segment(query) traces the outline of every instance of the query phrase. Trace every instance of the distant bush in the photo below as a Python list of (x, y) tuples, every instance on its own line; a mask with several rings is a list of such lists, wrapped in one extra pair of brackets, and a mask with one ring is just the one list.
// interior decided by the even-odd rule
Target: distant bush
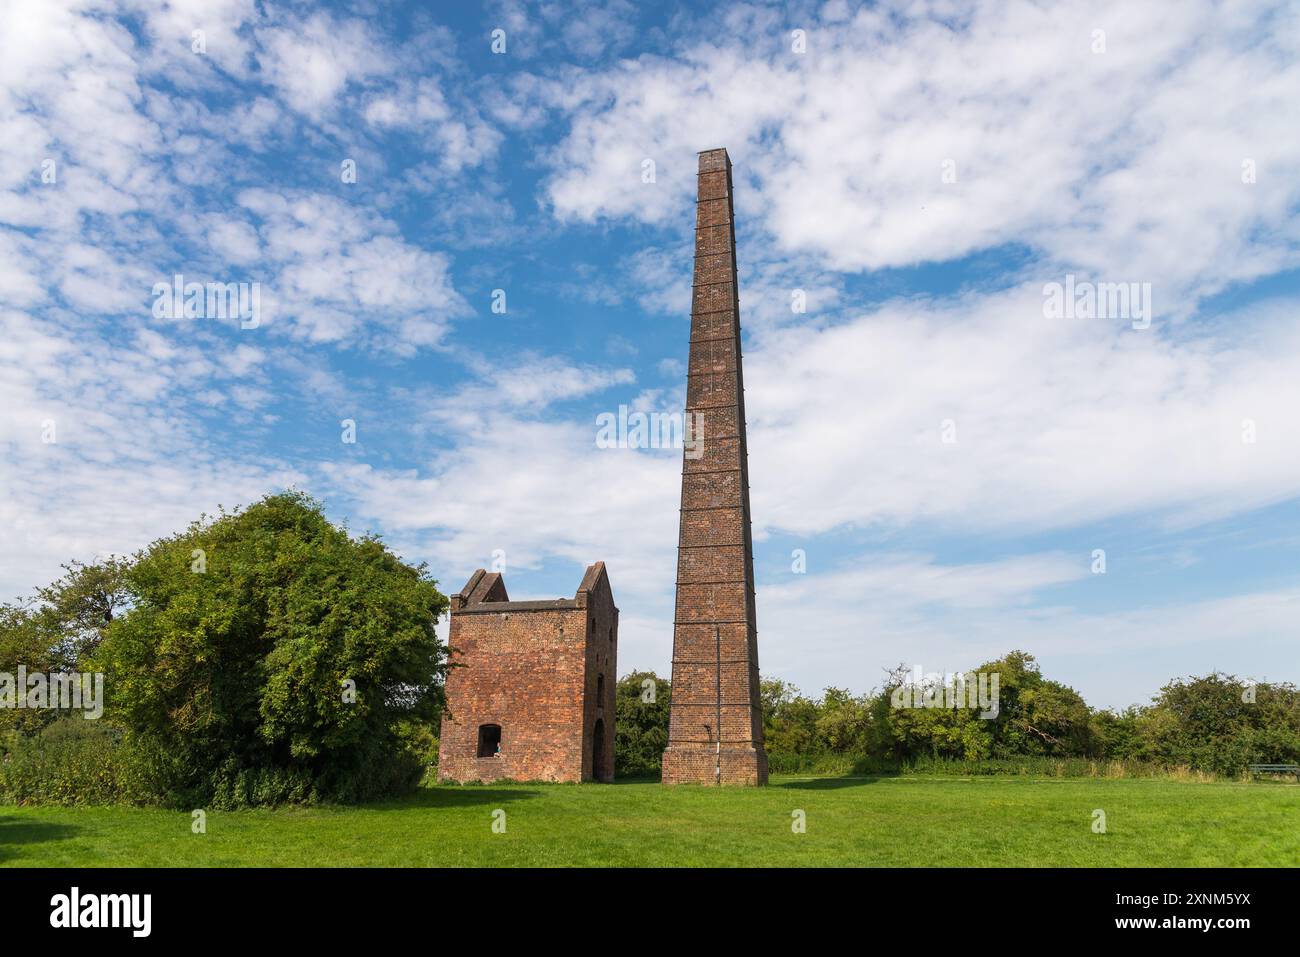
[(32, 737), (8, 736), (0, 757), (0, 802), (14, 804), (100, 805), (115, 803), (146, 803), (149, 796), (140, 790), (146, 775), (121, 742), (121, 733), (101, 723), (76, 717), (57, 720)]
[(420, 766), (420, 782), (435, 782), (437, 774), (440, 742), (437, 731), (432, 723), (413, 721), (399, 722), (397, 727), (398, 737), (402, 742), (404, 750), (414, 756)]
[(783, 751), (769, 754), (769, 771), (773, 773), (790, 774), (842, 775), (858, 775), (894, 773), (900, 770), (900, 763), (888, 757), (874, 757), (826, 751), (809, 754), (791, 754)]

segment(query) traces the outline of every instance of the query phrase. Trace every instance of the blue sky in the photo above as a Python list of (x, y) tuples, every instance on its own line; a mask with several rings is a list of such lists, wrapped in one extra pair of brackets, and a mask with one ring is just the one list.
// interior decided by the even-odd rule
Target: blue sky
[[(11, 600), (57, 575), (59, 561), (131, 551), (207, 512), (295, 484), (355, 530), (377, 530), (406, 559), (427, 561), (447, 592), (502, 553), (512, 598), (571, 595), (587, 562), (605, 559), (622, 613), (619, 669), (669, 670), (680, 451), (597, 448), (596, 416), (620, 408), (675, 413), (684, 403), (696, 151), (725, 145), (734, 161), (762, 669), (813, 692), (831, 684), (865, 692), (897, 663), (955, 671), (1022, 647), (1097, 705), (1143, 702), (1171, 677), (1220, 669), (1263, 680), (1296, 680), (1300, 461), (1300, 122), (1300, 14), (1290, 5), (1005, 3), (638, 5), (627, 3), (351, 4), (18, 2), (0, 12), (0, 590)], [(178, 273), (193, 281), (259, 283), (260, 322), (154, 316), (154, 286)], [(1151, 323), (1047, 316), (1044, 284), (1081, 281), (1151, 284)]]

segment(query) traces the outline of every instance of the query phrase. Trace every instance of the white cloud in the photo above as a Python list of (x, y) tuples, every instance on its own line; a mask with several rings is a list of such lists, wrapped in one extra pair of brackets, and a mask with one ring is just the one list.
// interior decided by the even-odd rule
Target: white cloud
[(354, 501), (350, 513), (380, 526), (402, 554), (431, 557), (451, 578), (491, 562), (494, 549), (504, 550), (509, 567), (534, 570), (549, 559), (583, 564), (604, 559), (619, 576), (620, 601), (653, 594), (662, 599), (671, 585), (672, 552), (677, 531), (675, 519), (680, 454), (655, 454), (624, 449), (597, 449), (594, 422), (588, 427), (487, 414), (463, 431), (455, 451), (438, 457), (428, 472), (377, 469), (369, 465), (325, 465), (324, 471), (335, 494)]
[[(144, 30), (151, 43), (147, 65), (149, 71), (165, 71), (173, 82), (182, 87), (197, 87), (213, 80), (208, 72), (210, 64), (235, 77), (249, 77), (252, 63), (253, 41), (246, 27), (258, 24), (260, 20), (254, 0), (167, 0), (161, 4), (155, 0), (126, 0), (125, 5), (141, 13)], [(196, 43), (201, 45), (202, 53), (195, 50)]]
[(450, 105), (436, 79), (424, 77), (413, 81), (400, 81), (395, 88), (376, 95), (365, 107), (364, 116), (367, 122), (381, 129), (417, 130), (425, 134), (441, 171), (454, 174), (479, 165), (494, 156), (503, 140), (501, 134), (482, 120), (475, 108), (467, 104)]
[[(57, 299), (82, 314), (147, 315), (152, 285), (179, 270), (196, 279), (263, 281), (268, 325), (278, 314), (282, 330), (312, 340), (408, 354), (439, 344), (450, 321), (468, 310), (453, 286), (448, 255), (405, 241), (391, 220), (368, 207), (292, 189), (277, 197), (274, 187), (239, 192), (241, 182), (263, 179), (253, 157), (267, 139), (292, 137), (295, 152), (346, 130), (359, 109), (346, 93), (414, 90), (420, 131), (438, 146), (442, 170), (460, 173), (494, 154), (500, 135), (419, 72), (393, 79), (397, 66), (422, 66), (385, 45), (363, 20), (259, 12), (249, 0), (187, 1), (163, 5), (142, 3), (116, 10), (95, 2), (6, 5), (0, 42), (0, 219), (27, 232), (0, 234), (6, 261), (0, 269), (0, 285), (13, 305), (31, 306)], [(222, 97), (256, 78), (253, 62), (297, 118), (271, 98), (239, 96), (227, 107)], [(254, 223), (232, 203), (232, 193), (261, 210), (261, 222)], [(192, 31), (202, 30), (207, 53), (192, 51)], [(373, 155), (364, 140), (356, 155)], [(49, 160), (53, 181), (41, 179)]]
[[(953, 259), (1005, 243), (1024, 243), (1051, 260), (1105, 277), (1156, 282), (1168, 309), (1184, 312), (1190, 298), (1300, 262), (1294, 213), (1300, 198), (1300, 180), (1285, 172), (1300, 163), (1300, 131), (1281, 123), (1300, 84), (1300, 59), (1294, 11), (1234, 8), (1190, 1), (1173, 8), (1120, 3), (1041, 6), (1026, 3), (890, 4), (860, 9), (849, 21), (809, 27), (807, 54), (791, 53), (786, 28), (760, 10), (733, 11), (738, 30), (713, 30), (671, 59), (643, 56), (605, 72), (575, 73), (562, 92), (540, 86), (537, 95), (577, 99), (566, 140), (554, 152), (548, 197), (559, 217), (587, 220), (628, 217), (661, 224), (685, 212), (694, 193), (696, 150), (727, 145), (736, 167), (739, 216), (758, 225), (782, 254), (810, 253), (831, 269), (851, 272)], [(1259, 169), (1257, 184), (1242, 184), (1242, 163), (1251, 158)], [(642, 160), (656, 161), (656, 182), (641, 183)], [(1094, 28), (1106, 30), (1106, 52), (1092, 52)], [(956, 182), (941, 181), (947, 160), (953, 160)]]
[(244, 462), (210, 443), (193, 403), (213, 391), (222, 403), (255, 404), (266, 394), (259, 381), (263, 352), (245, 343), (223, 352), (219, 342), (181, 343), (142, 326), (124, 343), (81, 320), (71, 319), (64, 325), (11, 310), (0, 312), (0, 485), (6, 490), (0, 504), (0, 593), (11, 599), (55, 578), (61, 561), (132, 552), (158, 536), (179, 530), (205, 510), (248, 503), (269, 491), (302, 481), (304, 473), (273, 461)]
[(264, 297), (269, 324), (289, 320), (291, 333), (312, 341), (362, 345), (409, 355), (419, 348), (438, 344), (450, 320), (468, 314), (470, 309), (451, 281), (449, 256), (426, 250), (402, 240), (391, 222), (326, 195), (253, 189), (240, 193), (238, 203), (256, 217), (258, 234), (264, 250), (263, 267), (270, 272)]
[(564, 3), (550, 2), (525, 3), (520, 0), (496, 0), (488, 5), (489, 29), (505, 29), (508, 55), (528, 61), (541, 55), (574, 57), (583, 62), (589, 62), (625, 48), (636, 35), (637, 8), (627, 0), (570, 0)]
[(219, 215), (212, 215), (204, 219), (204, 234), (207, 241), (218, 255), (228, 262), (245, 267), (258, 261), (263, 253), (256, 230), (252, 224), (245, 220)]
[(668, 248), (648, 247), (633, 254), (624, 262), (624, 272), (640, 290), (639, 303), (646, 312), (682, 317), (688, 316), (691, 308), (691, 264), (692, 248), (688, 243)]
[(482, 357), (466, 357), (475, 376), (452, 390), (429, 396), (411, 398), (412, 413), (418, 420), (463, 427), (492, 417), (517, 416), (521, 424), (554, 415), (554, 404), (599, 393), (613, 386), (635, 382), (634, 374), (627, 368), (605, 369), (588, 365), (578, 365), (559, 357), (525, 355), (508, 365)]
[(393, 64), (383, 46), (361, 20), (340, 21), (324, 13), (316, 13), (307, 19), (258, 31), (261, 48), (255, 56), (266, 78), (295, 110), (314, 118), (321, 118), (351, 83), (359, 83), (391, 71)]
[[(1026, 285), (998, 295), (973, 295), (951, 302), (897, 301), (825, 329), (787, 328), (764, 335), (745, 357), (755, 528), (814, 534), (845, 525), (892, 529), (919, 522), (1006, 535), (1141, 513), (1148, 522), (1195, 523), (1292, 498), (1300, 484), (1300, 425), (1288, 411), (1300, 404), (1300, 337), (1290, 302), (1269, 303), (1228, 317), (1193, 337), (1160, 325), (1137, 331), (1121, 320), (1044, 319), (1040, 289)], [(1256, 442), (1243, 443), (1243, 420), (1255, 423)], [(952, 420), (956, 443), (943, 442), (944, 420)]]
[(597, 448), (595, 418), (573, 421), (556, 417), (556, 404), (609, 392), (611, 408), (629, 400), (612, 391), (633, 381), (627, 369), (602, 370), (553, 359), (530, 358), (506, 368), (482, 363), (480, 378), (444, 395), (402, 398), (417, 418), (416, 433), (455, 439), (453, 447), (431, 453), (428, 467), (417, 470), (377, 468), (368, 464), (323, 464), (330, 497), (350, 501), (349, 513), (383, 528), (387, 539), (405, 555), (431, 558), (451, 579), (491, 562), (494, 549), (505, 550), (508, 567), (532, 570), (553, 559), (580, 565), (605, 559), (629, 608), (670, 595), (672, 561), (681, 452)]

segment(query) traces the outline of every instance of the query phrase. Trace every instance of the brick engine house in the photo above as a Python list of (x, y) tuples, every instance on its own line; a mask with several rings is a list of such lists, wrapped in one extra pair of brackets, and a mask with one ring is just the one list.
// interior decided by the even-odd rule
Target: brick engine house
[(446, 680), (447, 709), (441, 724), (438, 780), (461, 782), (505, 779), (573, 782), (614, 780), (614, 716), (618, 615), (603, 561), (589, 566), (573, 599), (509, 601), (502, 575), (477, 569), (459, 594), (451, 597), (450, 643), (452, 665)]

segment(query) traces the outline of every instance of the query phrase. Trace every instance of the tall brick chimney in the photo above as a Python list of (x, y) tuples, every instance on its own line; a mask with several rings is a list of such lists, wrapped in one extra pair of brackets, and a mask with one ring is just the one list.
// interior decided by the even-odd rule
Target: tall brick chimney
[(760, 701), (748, 478), (730, 158), (724, 148), (699, 153), (694, 275), (686, 409), (688, 421), (700, 425), (699, 448), (689, 441), (684, 454), (668, 748), (662, 758), (663, 783), (762, 785), (768, 780)]

